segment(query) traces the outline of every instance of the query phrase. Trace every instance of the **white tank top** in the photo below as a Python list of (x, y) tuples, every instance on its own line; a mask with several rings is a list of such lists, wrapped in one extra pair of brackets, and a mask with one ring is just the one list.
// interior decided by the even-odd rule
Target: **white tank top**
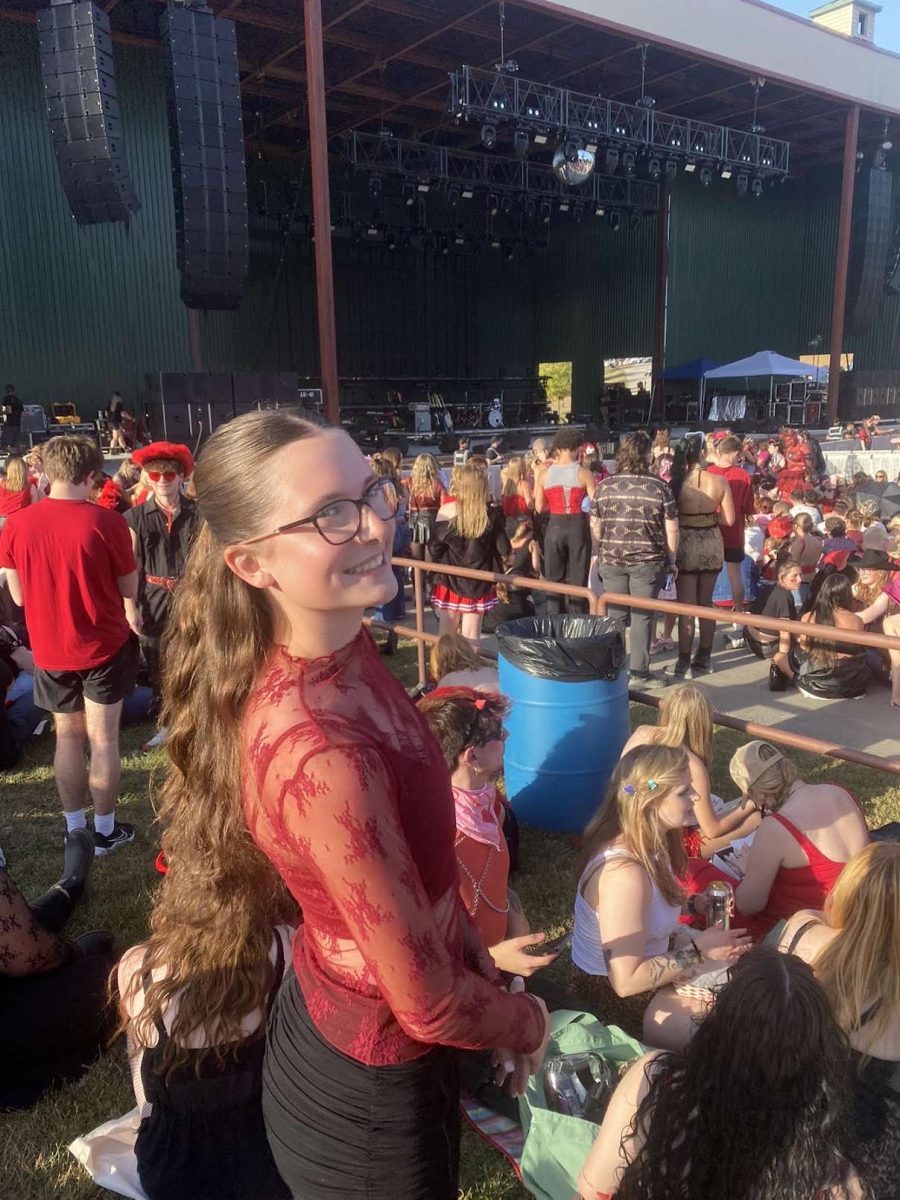
[[(611, 848), (600, 852), (591, 859), (580, 878), (575, 900), (572, 957), (574, 964), (589, 975), (606, 977), (608, 973), (603, 953), (603, 941), (599, 913), (590, 907), (582, 892), (583, 885), (601, 864), (614, 857), (632, 858), (628, 851), (621, 848)], [(649, 929), (644, 951), (645, 959), (667, 953), (671, 933), (678, 928), (681, 908), (666, 901), (655, 882), (651, 881), (652, 895), (649, 916)]]

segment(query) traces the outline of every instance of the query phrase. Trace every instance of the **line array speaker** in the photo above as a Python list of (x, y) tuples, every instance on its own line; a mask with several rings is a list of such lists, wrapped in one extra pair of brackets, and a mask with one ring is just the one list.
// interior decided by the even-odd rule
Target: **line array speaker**
[(247, 187), (235, 28), (234, 22), (216, 17), (209, 8), (175, 7), (169, 4), (161, 17), (160, 26), (166, 68), (179, 269), (181, 273), (181, 296), (188, 308), (233, 309), (239, 305), (249, 266)]
[(892, 230), (893, 204), (893, 176), (889, 171), (878, 168), (863, 168), (858, 175), (851, 234), (851, 250), (848, 280), (847, 313), (847, 332), (854, 335), (864, 333), (878, 315), (883, 295)]
[(140, 207), (125, 157), (121, 133), (108, 15), (91, 3), (54, 0), (50, 8), (38, 10), (37, 21), (41, 70), (52, 142), (63, 187), (75, 220), (81, 225), (128, 220)]

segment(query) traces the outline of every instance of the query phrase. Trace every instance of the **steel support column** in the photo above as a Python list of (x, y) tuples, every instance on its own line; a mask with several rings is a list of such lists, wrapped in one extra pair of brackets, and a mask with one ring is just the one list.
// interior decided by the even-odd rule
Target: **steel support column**
[(827, 404), (827, 415), (829, 426), (837, 420), (844, 333), (853, 205), (856, 173), (860, 109), (858, 105), (853, 105), (848, 111), (846, 119), (843, 164), (843, 174), (839, 218), (832, 307), (830, 349), (830, 365)]
[(306, 67), (315, 246), (316, 284), (320, 369), (326, 418), (333, 424), (339, 424), (339, 399), (331, 228), (331, 214), (324, 70), (324, 60), (321, 0), (304, 0)]
[(654, 333), (651, 388), (651, 402), (648, 417), (652, 421), (654, 412), (658, 412), (660, 421), (665, 421), (664, 384), (659, 377), (665, 367), (665, 349), (668, 291), (669, 238), (671, 203), (671, 193), (667, 183), (660, 184), (659, 203), (656, 232), (657, 241), (656, 252), (656, 280), (654, 306)]

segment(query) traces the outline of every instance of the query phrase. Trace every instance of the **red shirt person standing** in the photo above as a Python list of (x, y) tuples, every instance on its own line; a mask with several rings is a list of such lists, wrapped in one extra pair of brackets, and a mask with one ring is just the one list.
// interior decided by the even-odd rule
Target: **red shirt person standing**
[(735, 611), (741, 611), (744, 606), (744, 590), (741, 566), (745, 557), (744, 540), (747, 517), (754, 515), (755, 507), (751, 476), (745, 469), (737, 464), (743, 460), (743, 447), (739, 438), (730, 434), (716, 444), (714, 461), (708, 465), (708, 470), (725, 478), (730, 484), (736, 517), (732, 525), (723, 524), (720, 516), (720, 526), (724, 547), (724, 557), (731, 587)]
[[(137, 576), (129, 532), (121, 515), (87, 501), (94, 475), (104, 465), (99, 447), (87, 436), (57, 436), (47, 441), (43, 454), (51, 492), (45, 501), (10, 515), (0, 536), (0, 566), (4, 567), (12, 600), (24, 606), (35, 662), (34, 703), (54, 714), (56, 730), (55, 777), (69, 832), (85, 827), (85, 804), (89, 793), (94, 806), (94, 840), (97, 854), (105, 854), (134, 839), (134, 827), (116, 821), (115, 810), (121, 771), (118, 734), (123, 699), (134, 689), (138, 660), (138, 639), (127, 621), (123, 601), (136, 597)], [(90, 768), (85, 767), (84, 741), (90, 744)]]

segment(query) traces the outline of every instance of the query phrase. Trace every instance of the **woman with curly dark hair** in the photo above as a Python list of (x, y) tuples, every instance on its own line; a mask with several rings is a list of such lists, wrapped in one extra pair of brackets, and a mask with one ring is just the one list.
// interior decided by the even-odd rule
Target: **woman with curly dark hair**
[(684, 1052), (649, 1053), (633, 1065), (617, 1089), (578, 1181), (579, 1195), (586, 1200), (705, 1200), (717, 1196), (738, 1200), (860, 1200), (865, 1195), (850, 1157), (854, 1153), (852, 1064), (848, 1044), (811, 969), (799, 959), (763, 945), (736, 962), (711, 1011)]

